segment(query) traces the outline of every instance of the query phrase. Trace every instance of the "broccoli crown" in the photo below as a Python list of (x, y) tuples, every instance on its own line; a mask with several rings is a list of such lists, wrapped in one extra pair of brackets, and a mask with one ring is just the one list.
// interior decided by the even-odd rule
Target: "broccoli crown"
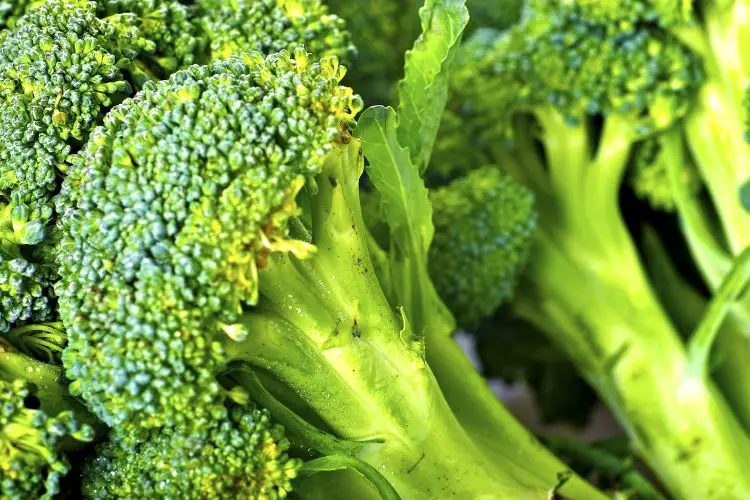
[(176, 498), (193, 499), (216, 498), (277, 499), (286, 497), (291, 488), (291, 481), (296, 475), (301, 462), (287, 456), (288, 443), (281, 426), (272, 424), (266, 411), (235, 406), (228, 411), (225, 417), (214, 420), (199, 430), (166, 432), (155, 432), (147, 442), (135, 444), (115, 438), (99, 447), (96, 457), (84, 471), (83, 493), (85, 497), (94, 499), (125, 498)]
[[(574, 6), (555, 7), (551, 2), (540, 0), (532, 2), (523, 21), (501, 36), (492, 37), (482, 32), (474, 43), (469, 43), (454, 85), (456, 92), (473, 96), (474, 100), (463, 105), (471, 110), (519, 110), (549, 106), (556, 108), (574, 122), (587, 115), (616, 113), (629, 116), (638, 130), (644, 132), (664, 127), (686, 112), (690, 96), (701, 82), (700, 64), (686, 47), (665, 31), (652, 28), (649, 23), (618, 25), (582, 16)], [(492, 120), (497, 120), (497, 111), (492, 114)]]
[(446, 186), (432, 191), (433, 219), (436, 231), (430, 251), (429, 265), (430, 275), (440, 294), (456, 317), (458, 324), (466, 328), (472, 328), (490, 315), (511, 296), (519, 276), (524, 266), (536, 222), (532, 193), (495, 167), (480, 168)]
[(348, 88), (337, 86), (344, 73), (335, 56), (313, 64), (301, 47), (293, 56), (284, 51), (264, 59), (259, 52), (175, 73), (169, 80), (145, 85), (142, 92), (113, 110), (77, 157), (61, 191), (61, 203), (71, 207), (61, 221), (65, 234), (59, 254), (61, 280), (57, 288), (62, 316), (71, 340), (63, 358), (68, 372), (95, 413), (112, 426), (130, 422), (145, 429), (183, 423), (187, 413), (194, 424), (223, 409), (221, 389), (215, 378), (224, 360), (214, 336), (242, 336), (226, 324), (235, 320), (243, 305), (257, 301), (258, 273), (270, 251), (284, 248), (288, 221), (295, 212), (294, 197), (306, 179), (318, 172), (343, 123), (349, 120), (361, 105)]
[(0, 380), (0, 498), (15, 499), (34, 498), (51, 499), (58, 493), (60, 479), (70, 470), (70, 465), (61, 450), (62, 441), (67, 438), (88, 442), (94, 438), (93, 428), (80, 423), (72, 412), (63, 412), (53, 417), (40, 410), (34, 409), (34, 393), (32, 385), (22, 380), (10, 382)]
[[(182, 39), (191, 33), (184, 21), (184, 14), (176, 2), (157, 4), (153, 2), (140, 3), (139, 11), (151, 6), (154, 10), (141, 14), (117, 11), (118, 3), (97, 3), (80, 0), (49, 0), (20, 19), (16, 27), (8, 33), (0, 46), (0, 111), (6, 119), (0, 125), (0, 190), (11, 190), (15, 198), (27, 204), (34, 215), (43, 218), (53, 215), (47, 205), (57, 187), (57, 169), (64, 170), (66, 159), (75, 145), (84, 140), (110, 105), (121, 100), (132, 91), (133, 85), (156, 70), (158, 61), (171, 68), (174, 59), (189, 63), (185, 50), (191, 43)], [(169, 32), (183, 33), (168, 44)]]
[(165, 78), (171, 73), (188, 65), (252, 50), (265, 52), (294, 48), (300, 42), (308, 43), (316, 54), (345, 56), (351, 50), (341, 20), (328, 14), (319, 1), (297, 2), (282, 0), (233, 4), (205, 1), (198, 7), (174, 0), (101, 0), (97, 2), (82, 0), (49, 0), (30, 10), (2, 40), (0, 47), (0, 111), (6, 118), (0, 126), (0, 191), (12, 191), (15, 198), (29, 206), (33, 218), (47, 219), (53, 215), (48, 203), (58, 186), (56, 173), (67, 170), (67, 157), (78, 149), (109, 108), (140, 88), (145, 81)]
[(291, 50), (299, 44), (305, 44), (307, 49), (318, 57), (322, 57), (335, 55), (343, 60), (348, 59), (354, 50), (342, 19), (330, 14), (326, 5), (319, 0), (238, 0), (229, 4), (223, 0), (200, 0), (198, 3), (206, 13), (201, 25), (208, 38), (213, 59), (224, 58), (254, 49), (268, 55), (282, 50)]

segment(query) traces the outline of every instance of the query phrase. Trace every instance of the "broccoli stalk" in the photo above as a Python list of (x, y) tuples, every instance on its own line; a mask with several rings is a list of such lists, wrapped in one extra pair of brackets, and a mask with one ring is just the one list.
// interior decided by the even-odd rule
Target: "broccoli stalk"
[[(747, 188), (750, 177), (750, 147), (747, 142), (747, 85), (750, 66), (744, 53), (743, 34), (748, 28), (747, 1), (702, 1), (685, 11), (681, 19), (664, 21), (665, 28), (684, 42), (700, 60), (703, 68), (703, 82), (691, 100), (691, 110), (675, 132), (659, 139), (663, 153), (657, 160), (666, 175), (654, 187), (669, 193), (691, 251), (709, 289), (716, 291), (731, 268), (732, 262), (750, 243)], [(717, 341), (715, 357), (717, 361), (716, 378), (746, 428), (750, 428), (750, 383), (742, 368), (750, 363), (750, 350), (746, 334), (750, 319), (750, 303), (746, 297), (740, 299)], [(704, 190), (696, 189), (696, 183)]]
[[(677, 498), (747, 497), (750, 486), (744, 479), (750, 442), (738, 419), (708, 375), (706, 355), (711, 345), (697, 340), (685, 345), (656, 297), (640, 261), (639, 255), (620, 213), (618, 192), (635, 144), (669, 127), (687, 113), (686, 104), (700, 78), (699, 65), (686, 46), (651, 22), (643, 9), (626, 10), (629, 3), (539, 1), (531, 2), (521, 23), (501, 36), (482, 31), (466, 47), (454, 81), (455, 102), (451, 109), (472, 124), (452, 133), (461, 135), (466, 145), (465, 168), (477, 168), (476, 158), (487, 157), (534, 191), (539, 212), (538, 228), (528, 265), (513, 307), (516, 314), (546, 333), (573, 360), (577, 368), (612, 409), (632, 439), (635, 448)], [(438, 171), (450, 175), (455, 163)]]
[[(274, 375), (296, 391), (337, 435), (362, 445), (355, 456), (380, 469), (403, 498), (416, 498), (422, 495), (471, 497), (490, 492), (509, 497), (521, 496), (523, 490), (519, 485), (534, 479), (535, 472), (525, 481), (511, 475), (510, 468), (501, 463), (487, 463), (455, 419), (424, 359), (423, 345), (404, 318), (395, 311), (382, 292), (367, 249), (366, 233), (360, 212), (358, 185), (363, 166), (359, 143), (355, 140), (329, 154), (317, 181), (317, 193), (310, 201), (312, 242), (318, 250), (310, 259), (300, 260), (291, 255), (269, 260), (268, 267), (260, 273), (260, 306), (246, 314), (240, 323), (249, 336), (241, 343), (226, 341), (229, 359), (243, 360)], [(546, 489), (540, 481), (539, 495)]]

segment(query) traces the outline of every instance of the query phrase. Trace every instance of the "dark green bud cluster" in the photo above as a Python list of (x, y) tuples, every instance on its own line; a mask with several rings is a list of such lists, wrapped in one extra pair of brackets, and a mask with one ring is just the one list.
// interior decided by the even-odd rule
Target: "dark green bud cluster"
[(258, 52), (174, 74), (169, 80), (145, 84), (143, 91), (110, 112), (82, 152), (72, 159), (73, 167), (63, 186), (59, 202), (68, 208), (61, 224), (65, 234), (60, 253), (59, 306), (70, 340), (63, 359), (75, 388), (108, 425), (151, 428), (210, 420), (223, 411), (224, 394), (215, 377), (225, 362), (218, 338), (242, 338), (242, 331), (227, 325), (235, 321), (243, 306), (257, 301), (259, 271), (271, 251), (295, 250), (295, 243), (287, 240), (287, 220), (296, 213), (295, 196), (307, 180), (321, 171), (323, 161), (342, 129), (361, 108), (360, 100), (339, 83), (345, 71), (334, 57), (312, 62), (301, 48), (292, 55), (283, 51), (265, 58)]
[(51, 499), (58, 493), (60, 480), (70, 470), (70, 465), (61, 450), (62, 440), (71, 438), (84, 442), (90, 442), (94, 436), (93, 428), (79, 423), (72, 412), (63, 412), (55, 416), (50, 416), (40, 410), (33, 409), (34, 393), (30, 384), (20, 380), (8, 382), (0, 380), (0, 499), (25, 499), (30, 498)]
[(48, 320), (52, 317), (52, 301), (53, 291), (51, 286), (49, 269), (39, 265), (24, 252), (28, 245), (35, 245), (44, 238), (44, 228), (39, 220), (29, 221), (29, 210), (23, 205), (12, 206), (0, 204), (0, 333), (5, 333), (15, 325)]
[(4, 254), (0, 247), (0, 333), (9, 331), (13, 325), (34, 322), (41, 322), (49, 320), (52, 315), (52, 304), (49, 297), (52, 293), (51, 285), (36, 264), (32, 263), (21, 257), (12, 257)]
[(536, 226), (536, 213), (533, 207), (534, 199), (532, 193), (495, 167), (482, 167), (444, 187), (431, 191), (431, 199), (434, 212), (435, 236), (430, 250), (429, 269), (436, 288), (462, 327), (471, 328), (489, 316), (512, 295), (519, 277), (525, 265), (533, 233)]
[(301, 43), (317, 57), (336, 56), (345, 61), (353, 54), (354, 48), (341, 18), (329, 14), (327, 6), (319, 0), (237, 0), (233, 2), (222, 0), (199, 0), (198, 4), (206, 14), (202, 22), (202, 28), (205, 32), (209, 41), (212, 59), (226, 58), (244, 52), (255, 50), (267, 55), (282, 50), (292, 50)]
[(578, 12), (584, 17), (607, 23), (612, 23), (621, 28), (627, 28), (633, 24), (647, 22), (668, 25), (688, 20), (692, 12), (692, 1), (680, 0), (546, 0), (551, 7), (573, 9)]
[(289, 458), (286, 452), (289, 446), (282, 427), (271, 423), (266, 410), (232, 407), (224, 418), (218, 419), (197, 430), (152, 433), (151, 439), (138, 444), (113, 439), (99, 448), (97, 455), (84, 472), (83, 494), (88, 498), (97, 499), (128, 498), (233, 499), (284, 499), (291, 490), (291, 480), (296, 477), (300, 462)]

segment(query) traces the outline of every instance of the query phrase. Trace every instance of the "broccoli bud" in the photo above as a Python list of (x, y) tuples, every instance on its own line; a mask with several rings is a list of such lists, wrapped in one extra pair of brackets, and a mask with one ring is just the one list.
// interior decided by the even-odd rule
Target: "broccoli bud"
[(482, 320), (488, 317), (511, 296), (525, 263), (536, 221), (532, 193), (495, 167), (481, 168), (431, 193), (434, 214), (435, 234), (430, 250), (430, 274), (441, 296), (457, 319), (459, 326), (466, 328), (476, 327)]

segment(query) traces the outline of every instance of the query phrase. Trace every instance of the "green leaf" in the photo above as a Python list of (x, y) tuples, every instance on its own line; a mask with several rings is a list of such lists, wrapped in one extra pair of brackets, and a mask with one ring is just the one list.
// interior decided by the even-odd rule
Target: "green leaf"
[(452, 332), (454, 322), (447, 309), (440, 299), (429, 277), (427, 266), (428, 251), (434, 234), (431, 205), (428, 192), (406, 149), (400, 144), (397, 136), (398, 120), (395, 112), (391, 107), (374, 106), (366, 110), (360, 117), (354, 135), (361, 139), (364, 154), (370, 164), (366, 167), (368, 177), (378, 192), (383, 216), (390, 230), (389, 268), (390, 280), (399, 303), (395, 305), (404, 307), (414, 331), (419, 335), (429, 331)]
[(458, 49), (463, 32), (469, 20), (469, 14), (464, 0), (427, 0), (420, 11), (422, 33), (405, 57), (404, 79), (399, 82), (398, 131), (399, 142), (408, 149), (413, 163), (421, 174), (427, 168), (432, 152), (447, 99), (449, 67)]
[(367, 173), (380, 195), (384, 215), (391, 230), (391, 237), (402, 254), (407, 256), (414, 255), (426, 258), (434, 233), (432, 218), (432, 209), (427, 190), (406, 149), (400, 145), (397, 135), (398, 120), (395, 112), (391, 107), (376, 106), (368, 108), (361, 116), (354, 135), (362, 140), (364, 153), (369, 162)]

